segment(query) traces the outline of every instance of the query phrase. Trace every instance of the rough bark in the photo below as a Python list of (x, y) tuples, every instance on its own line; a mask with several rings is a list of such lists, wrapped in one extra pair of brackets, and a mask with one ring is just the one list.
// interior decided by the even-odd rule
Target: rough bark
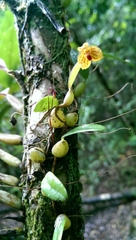
[[(22, 73), (18, 79), (23, 90), (24, 108), (24, 124), (25, 128), (24, 143), (24, 153), (22, 163), (22, 167), (21, 186), (23, 187), (22, 198), (23, 208), (25, 219), (25, 239), (48, 240), (52, 239), (52, 236), (54, 228), (54, 222), (57, 216), (62, 213), (66, 214), (70, 219), (72, 224), (68, 230), (64, 232), (63, 239), (83, 239), (83, 221), (81, 215), (81, 200), (80, 196), (81, 186), (79, 182), (79, 174), (77, 156), (77, 137), (67, 138), (70, 149), (66, 157), (59, 159), (55, 162), (51, 152), (52, 147), (68, 129), (65, 127), (61, 129), (54, 130), (50, 128), (47, 119), (48, 116), (41, 121), (44, 113), (37, 113), (33, 112), (34, 107), (36, 102), (43, 97), (49, 94), (51, 89), (57, 93), (57, 97), (61, 103), (67, 90), (67, 82), (69, 71), (69, 54), (68, 33), (64, 26), (64, 12), (58, 0), (50, 1), (43, 0), (39, 6), (39, 1), (27, 1), (24, 5), (22, 0), (4, 0), (10, 7), (16, 17), (18, 29), (18, 35), (20, 50), (20, 54), (22, 65)], [(54, 202), (41, 194), (40, 185), (43, 178), (48, 171), (52, 171), (53, 167), (55, 175), (65, 184), (68, 194), (68, 199), (65, 203), (59, 202)], [(39, 147), (43, 149), (46, 154), (46, 161), (42, 164), (34, 164), (29, 158), (28, 152), (31, 147)], [(54, 25), (42, 9), (44, 3), (52, 13), (55, 18), (53, 17)], [(67, 111), (75, 108), (74, 104), (71, 108), (66, 110)]]

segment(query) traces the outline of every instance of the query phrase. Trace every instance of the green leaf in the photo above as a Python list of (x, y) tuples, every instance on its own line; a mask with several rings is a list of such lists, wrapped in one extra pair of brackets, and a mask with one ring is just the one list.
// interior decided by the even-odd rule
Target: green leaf
[(44, 112), (49, 110), (56, 106), (58, 106), (59, 103), (57, 98), (56, 98), (52, 96), (47, 96), (43, 98), (36, 104), (36, 105), (34, 109), (34, 112)]
[(106, 128), (102, 125), (96, 124), (86, 124), (82, 125), (71, 130), (62, 136), (62, 138), (64, 138), (71, 135), (79, 133), (88, 132), (95, 132), (102, 131)]
[(42, 181), (41, 184), (41, 191), (43, 195), (55, 201), (60, 201), (64, 202), (68, 198), (68, 194), (66, 189), (63, 184), (53, 173), (49, 171), (45, 176)]
[(89, 68), (84, 70), (80, 69), (80, 73), (82, 77), (86, 80), (88, 78), (89, 74)]
[[(13, 13), (7, 8), (4, 11), (0, 10), (0, 58), (4, 60), (6, 64), (8, 69), (13, 69), (11, 70), (18, 69), (18, 68), (20, 64), (19, 49), (17, 37), (17, 32), (15, 26), (15, 21)], [(15, 92), (19, 90), (19, 86), (17, 82), (15, 82), (13, 78), (6, 73), (2, 71), (0, 71), (0, 85), (1, 91), (3, 88), (10, 87), (11, 92)], [(13, 89), (12, 87), (13, 85)]]

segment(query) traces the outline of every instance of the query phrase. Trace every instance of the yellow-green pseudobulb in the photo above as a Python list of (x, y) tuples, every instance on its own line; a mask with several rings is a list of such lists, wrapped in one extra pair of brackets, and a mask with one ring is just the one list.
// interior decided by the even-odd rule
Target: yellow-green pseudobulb
[(60, 158), (65, 156), (68, 152), (69, 148), (68, 144), (66, 140), (63, 139), (61, 140), (54, 145), (52, 149), (52, 153), (55, 157)]

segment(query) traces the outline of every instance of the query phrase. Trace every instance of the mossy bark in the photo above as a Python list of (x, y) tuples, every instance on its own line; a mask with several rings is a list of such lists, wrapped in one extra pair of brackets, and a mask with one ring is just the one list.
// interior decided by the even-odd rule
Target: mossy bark
[[(68, 153), (65, 157), (55, 160), (51, 153), (51, 148), (61, 137), (68, 130), (66, 126), (61, 129), (54, 130), (50, 128), (47, 120), (48, 116), (44, 118), (42, 113), (34, 113), (33, 110), (35, 103), (44, 96), (49, 95), (55, 92), (59, 102), (63, 102), (63, 99), (67, 91), (67, 81), (69, 73), (69, 54), (70, 48), (68, 42), (68, 33), (64, 26), (64, 12), (58, 0), (54, 0), (50, 1), (42, 0), (39, 6), (39, 1), (27, 1), (23, 4), (24, 1), (10, 0), (6, 1), (15, 15), (19, 31), (19, 39), (20, 53), (23, 70), (19, 81), (23, 91), (25, 104), (24, 111), (25, 118), (24, 119), (25, 130), (24, 143), (24, 153), (22, 163), (22, 167), (21, 186), (23, 186), (22, 198), (23, 208), (25, 219), (25, 239), (30, 240), (48, 240), (52, 239), (54, 227), (54, 222), (58, 214), (65, 214), (71, 219), (71, 226), (63, 235), (63, 239), (67, 240), (83, 239), (83, 220), (81, 216), (81, 197), (80, 199), (81, 185), (79, 182), (79, 173), (77, 157), (77, 136), (67, 138), (70, 149)], [(68, 192), (68, 199), (65, 203), (59, 202), (55, 202), (42, 195), (40, 188), (41, 181), (47, 172), (53, 170), (57, 177), (63, 182)], [(28, 152), (31, 147), (41, 147), (46, 154), (46, 161), (41, 164), (34, 164), (29, 158)], [(44, 5), (52, 12), (55, 26), (47, 16), (43, 10)], [(69, 108), (64, 109), (66, 113), (76, 107), (74, 105)]]

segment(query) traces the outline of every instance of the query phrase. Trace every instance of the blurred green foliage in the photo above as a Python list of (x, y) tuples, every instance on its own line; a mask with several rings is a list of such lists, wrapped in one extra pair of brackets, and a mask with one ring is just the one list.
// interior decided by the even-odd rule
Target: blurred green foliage
[[(17, 33), (16, 29), (14, 16), (8, 8), (4, 9), (6, 10), (0, 10), (0, 58), (2, 58), (5, 62), (8, 68), (13, 70), (18, 69), (18, 68), (20, 65), (19, 50), (18, 46)], [(16, 81), (4, 72), (2, 71), (0, 71), (0, 90), (2, 90), (5, 88), (10, 87), (10, 91), (13, 92), (15, 92), (19, 90), (19, 87)]]
[[(136, 44), (135, 40), (136, 36), (135, 26), (136, 5), (132, 2), (125, 0), (120, 1), (116, 0), (109, 1), (99, 0), (94, 1), (88, 0), (73, 0), (71, 4), (68, 8), (67, 17), (67, 26), (70, 30), (71, 50), (71, 56), (74, 63), (76, 62), (77, 51), (77, 47), (82, 45), (86, 41), (91, 45), (95, 45), (100, 46), (104, 54), (103, 60), (98, 63), (98, 68), (94, 71), (96, 64), (92, 63), (87, 81), (87, 87), (85, 93), (79, 100), (79, 106), (80, 120), (79, 124), (92, 123), (114, 117), (124, 113), (135, 109), (135, 96), (136, 92), (135, 75), (135, 56)], [(83, 183), (85, 181), (84, 192), (85, 196), (102, 193), (110, 190), (112, 192), (126, 190), (135, 185), (135, 157), (125, 160), (121, 165), (120, 162), (134, 154), (136, 142), (135, 134), (136, 130), (135, 115), (135, 111), (111, 120), (103, 122), (106, 127), (107, 134), (99, 134), (95, 135), (89, 134), (79, 134), (79, 140), (82, 146), (79, 152), (79, 160)], [(78, 78), (78, 82), (83, 81), (86, 77), (88, 73), (82, 74)], [(119, 164), (115, 169), (104, 174), (101, 173), (111, 168)]]
[[(20, 68), (20, 62), (19, 51), (17, 35), (17, 30), (15, 24), (15, 20), (13, 15), (10, 10), (6, 7), (5, 9), (0, 9), (0, 58), (4, 60), (6, 64), (9, 69), (16, 70)], [(17, 115), (17, 119), (18, 123), (15, 127), (12, 126), (10, 122), (10, 118), (11, 114), (15, 111), (6, 100), (5, 98), (1, 99), (0, 100), (0, 132), (5, 133), (17, 134), (21, 134), (22, 136), (23, 126), (23, 121), (21, 116)], [(20, 98), (22, 97), (18, 83), (11, 77), (4, 72), (0, 70), (0, 91), (2, 91), (7, 88), (10, 88), (10, 93)], [(22, 158), (22, 146), (13, 146), (7, 145), (3, 143), (0, 143), (0, 148), (18, 157), (18, 158)], [(2, 173), (8, 173), (15, 176), (19, 177), (21, 172), (19, 169), (16, 169), (9, 166), (1, 161), (0, 162), (0, 168)], [(9, 191), (12, 190), (13, 189), (9, 189)]]

